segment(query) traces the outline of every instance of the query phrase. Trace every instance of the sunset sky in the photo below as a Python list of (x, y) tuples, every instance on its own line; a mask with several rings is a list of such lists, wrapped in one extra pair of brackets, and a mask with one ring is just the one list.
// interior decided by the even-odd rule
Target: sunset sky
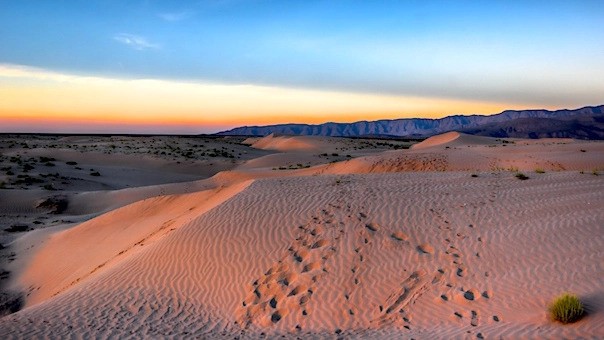
[(66, 132), (209, 133), (236, 126), (294, 122), (301, 123), (341, 122), (416, 117), (437, 118), (452, 114), (494, 114), (506, 109), (547, 108), (573, 108), (604, 103), (604, 1), (258, 1), (232, 0), (186, 1), (0, 1), (0, 132)]

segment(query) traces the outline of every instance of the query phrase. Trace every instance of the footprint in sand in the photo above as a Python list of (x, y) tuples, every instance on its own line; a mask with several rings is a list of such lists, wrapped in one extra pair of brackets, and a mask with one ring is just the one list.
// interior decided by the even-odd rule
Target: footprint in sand
[(374, 222), (373, 222), (366, 224), (366, 228), (373, 232), (377, 232), (380, 228), (380, 225)]
[(474, 289), (470, 289), (465, 292), (464, 295), (463, 295), (466, 300), (473, 301), (478, 297), (478, 292)]
[(281, 314), (278, 312), (276, 312), (271, 315), (271, 321), (274, 323), (276, 323), (280, 321), (281, 319)]
[(409, 238), (409, 236), (405, 233), (401, 231), (399, 231), (392, 233), (391, 236), (394, 239), (398, 241), (407, 241)]
[(336, 252), (336, 248), (330, 246), (330, 241), (333, 237), (325, 238), (326, 227), (315, 225), (326, 221), (320, 221), (332, 216), (325, 209), (321, 219), (317, 218), (305, 226), (300, 226), (296, 228), (298, 232), (295, 239), (290, 245), (286, 254), (253, 282), (249, 289), (249, 293), (236, 312), (238, 324), (245, 328), (254, 323), (263, 326), (273, 325), (279, 322), (293, 312), (300, 311), (304, 317), (309, 313), (305, 307), (308, 303), (313, 293), (313, 287), (318, 281), (322, 275), (318, 270), (325, 270), (324, 266), (326, 259)]
[(323, 247), (327, 245), (328, 243), (327, 241), (322, 239), (323, 240), (319, 240), (312, 244), (311, 249), (315, 249)]
[(472, 316), (471, 321), (471, 325), (475, 327), (478, 325), (478, 313), (476, 311), (472, 310), (471, 312)]
[(321, 268), (321, 264), (318, 262), (312, 262), (310, 263), (305, 265), (302, 270), (302, 273), (305, 273), (314, 270), (319, 269)]
[(423, 243), (423, 244), (418, 245), (417, 249), (420, 253), (421, 254), (432, 254), (434, 253), (434, 249), (431, 245), (427, 243)]

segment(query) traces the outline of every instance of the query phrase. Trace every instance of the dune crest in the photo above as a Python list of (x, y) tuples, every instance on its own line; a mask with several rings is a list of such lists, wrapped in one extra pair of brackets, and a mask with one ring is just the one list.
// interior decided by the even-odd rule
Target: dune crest
[(251, 146), (254, 148), (266, 150), (273, 150), (285, 152), (292, 151), (319, 151), (324, 145), (324, 138), (305, 136), (275, 136), (272, 134), (255, 141)]
[(473, 145), (502, 144), (498, 139), (490, 137), (475, 136), (457, 132), (452, 131), (449, 132), (430, 137), (423, 141), (412, 146), (411, 145), (411, 149), (416, 150), (426, 149), (438, 146), (469, 145)]
[[(235, 185), (189, 194), (156, 197), (143, 200), (112, 211), (67, 230), (52, 235), (37, 252), (21, 276), (18, 284), (25, 287), (32, 287), (26, 306), (35, 305), (64, 291), (71, 288), (80, 282), (106, 270), (155, 243), (187, 222), (220, 204), (248, 186), (252, 181), (244, 181)], [(65, 257), (65, 250), (69, 255)]]

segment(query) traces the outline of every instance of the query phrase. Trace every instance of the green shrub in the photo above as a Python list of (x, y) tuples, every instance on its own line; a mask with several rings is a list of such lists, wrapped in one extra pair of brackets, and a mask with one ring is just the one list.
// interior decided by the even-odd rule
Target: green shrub
[(522, 173), (518, 173), (514, 176), (518, 179), (521, 180), (525, 180), (529, 179), (529, 177)]
[(565, 324), (570, 323), (576, 321), (582, 317), (584, 313), (584, 309), (583, 305), (577, 296), (569, 293), (565, 293), (555, 299), (549, 307), (550, 316), (552, 320), (559, 321)]
[(535, 172), (539, 174), (541, 174), (545, 173), (545, 170), (541, 169), (543, 168), (538, 168), (534, 170), (536, 171)]

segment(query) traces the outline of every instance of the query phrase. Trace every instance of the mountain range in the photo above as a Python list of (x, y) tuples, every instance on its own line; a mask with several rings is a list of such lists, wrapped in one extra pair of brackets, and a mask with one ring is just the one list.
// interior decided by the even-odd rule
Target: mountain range
[(453, 115), (438, 119), (416, 118), (409, 118), (389, 120), (363, 121), (348, 123), (336, 123), (330, 122), (316, 125), (304, 124), (285, 124), (262, 126), (244, 126), (217, 133), (217, 135), (225, 135), (266, 136), (270, 134), (291, 135), (309, 135), (326, 136), (359, 137), (379, 136), (384, 137), (426, 137), (450, 131), (458, 131), (470, 134), (497, 137), (536, 138), (554, 137), (584, 139), (604, 139), (604, 105), (599, 105), (570, 110), (566, 109), (553, 111), (545, 110), (508, 110), (492, 115)]

